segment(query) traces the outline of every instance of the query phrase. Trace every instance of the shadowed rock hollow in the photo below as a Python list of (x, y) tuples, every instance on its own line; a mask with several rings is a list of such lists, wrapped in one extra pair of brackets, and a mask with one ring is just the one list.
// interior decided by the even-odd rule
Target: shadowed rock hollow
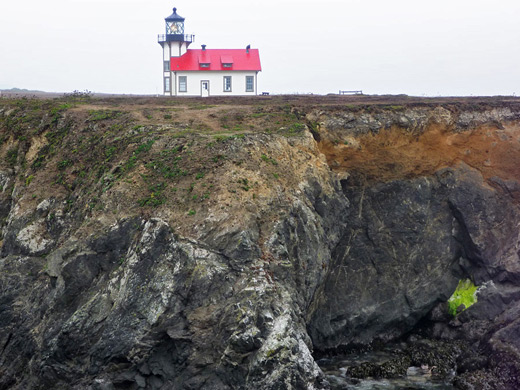
[[(464, 389), (477, 388), (516, 389), (518, 384), (519, 351), (517, 343), (520, 290), (520, 262), (518, 257), (520, 108), (517, 100), (494, 99), (422, 100), (395, 98), (278, 97), (251, 99), (95, 99), (76, 97), (56, 100), (0, 99), (2, 245), (0, 263), (0, 389), (327, 389), (330, 385), (315, 361), (314, 355), (396, 340), (411, 333), (459, 344), (455, 386)], [(446, 302), (461, 279), (470, 278), (479, 288), (478, 302), (453, 319), (446, 315)]]

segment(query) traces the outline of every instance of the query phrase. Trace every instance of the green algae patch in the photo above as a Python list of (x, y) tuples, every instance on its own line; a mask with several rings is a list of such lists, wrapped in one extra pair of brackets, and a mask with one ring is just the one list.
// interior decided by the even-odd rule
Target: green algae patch
[(459, 305), (464, 305), (463, 311), (465, 310), (477, 302), (476, 291), (477, 293), (477, 288), (471, 280), (467, 279), (459, 280), (459, 283), (456, 289), (452, 295), (448, 300), (448, 309), (450, 314), (454, 317), (457, 315), (457, 309), (461, 306)]

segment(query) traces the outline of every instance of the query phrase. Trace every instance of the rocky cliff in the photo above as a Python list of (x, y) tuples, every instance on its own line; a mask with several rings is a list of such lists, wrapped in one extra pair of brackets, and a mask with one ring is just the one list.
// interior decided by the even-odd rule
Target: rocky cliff
[[(317, 356), (416, 336), (457, 345), (454, 384), (459, 388), (516, 389), (519, 383), (520, 281), (519, 236), (520, 212), (520, 101), (509, 99), (456, 99), (434, 100), (354, 98), (272, 98), (207, 100), (193, 99), (92, 99), (84, 95), (52, 100), (0, 99), (1, 158), (0, 359), (0, 389), (328, 389), (330, 384), (315, 361)], [(471, 279), (478, 288), (478, 302), (454, 317), (448, 315), (446, 302), (462, 279)]]

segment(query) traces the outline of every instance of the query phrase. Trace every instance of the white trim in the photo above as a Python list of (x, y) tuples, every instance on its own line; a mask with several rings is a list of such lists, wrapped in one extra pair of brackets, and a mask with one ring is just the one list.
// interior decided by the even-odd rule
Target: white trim
[[(179, 90), (178, 88), (179, 93), (187, 93), (189, 88), (188, 87), (188, 77), (186, 76), (179, 76), (179, 82), (178, 80)], [(183, 78), (183, 80), (184, 88), (181, 87), (181, 78)]]
[[(231, 93), (233, 91), (232, 82), (233, 84), (232, 76), (230, 75), (224, 75), (223, 78), (223, 92), (227, 93)], [(228, 85), (227, 81), (229, 81), (229, 87), (228, 89)]]
[[(251, 75), (245, 75), (245, 91), (246, 93), (251, 92), (255, 92), (255, 76)], [(251, 79), (252, 77), (251, 84), (251, 90), (248, 90), (248, 78)]]

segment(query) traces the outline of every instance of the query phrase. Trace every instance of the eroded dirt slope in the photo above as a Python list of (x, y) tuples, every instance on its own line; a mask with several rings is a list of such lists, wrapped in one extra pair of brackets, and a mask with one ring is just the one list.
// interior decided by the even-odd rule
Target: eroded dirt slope
[(462, 162), (478, 170), (487, 179), (497, 176), (505, 180), (516, 180), (520, 178), (520, 123), (517, 115), (509, 110), (495, 109), (491, 108), (487, 111), (469, 111), (460, 115), (453, 111), (453, 107), (442, 108), (439, 106), (428, 114), (419, 108), (407, 108), (400, 106), (389, 111), (390, 120), (386, 123), (379, 121), (376, 114), (360, 114), (357, 119), (342, 116), (336, 117), (334, 113), (313, 113), (309, 116), (317, 122), (316, 131), (320, 149), (327, 157), (328, 164), (338, 172), (342, 171), (357, 175), (364, 180), (371, 182), (385, 181), (429, 175), (440, 169), (452, 166)]

